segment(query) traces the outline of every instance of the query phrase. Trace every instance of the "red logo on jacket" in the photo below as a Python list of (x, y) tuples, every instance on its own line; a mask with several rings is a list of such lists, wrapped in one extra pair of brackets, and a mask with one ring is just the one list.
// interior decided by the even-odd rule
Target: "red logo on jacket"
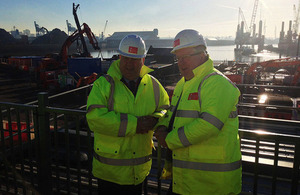
[(138, 50), (138, 48), (136, 47), (129, 46), (128, 52), (130, 53), (137, 54)]
[(198, 100), (198, 92), (194, 92), (196, 93), (190, 93), (188, 97), (188, 100)]

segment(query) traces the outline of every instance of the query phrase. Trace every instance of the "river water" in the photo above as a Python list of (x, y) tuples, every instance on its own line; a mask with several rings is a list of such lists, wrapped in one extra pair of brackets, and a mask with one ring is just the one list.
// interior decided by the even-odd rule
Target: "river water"
[[(262, 52), (248, 56), (235, 56), (234, 50), (235, 46), (236, 45), (231, 45), (229, 46), (208, 46), (208, 52), (210, 56), (213, 61), (235, 61), (251, 63), (255, 62), (259, 62), (273, 59), (277, 59), (279, 58), (279, 54), (278, 53), (270, 52), (266, 50), (263, 50)], [(113, 55), (118, 54), (116, 50), (103, 50), (102, 53), (103, 58), (111, 58)], [(94, 57), (100, 57), (99, 52), (93, 52), (90, 54)]]

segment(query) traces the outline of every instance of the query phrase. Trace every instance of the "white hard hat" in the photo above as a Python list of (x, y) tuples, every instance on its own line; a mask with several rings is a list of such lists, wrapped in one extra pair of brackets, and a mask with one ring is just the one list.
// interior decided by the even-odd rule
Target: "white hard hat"
[(140, 36), (132, 34), (130, 35), (128, 35), (122, 39), (120, 43), (118, 52), (122, 55), (127, 57), (134, 58), (144, 58), (146, 55), (146, 49), (145, 44), (143, 40)]
[(181, 49), (189, 47), (194, 47), (202, 45), (203, 46), (204, 46), (206, 50), (206, 46), (207, 47), (205, 39), (203, 37), (198, 31), (190, 29), (185, 29), (187, 30), (183, 30), (177, 34), (174, 40), (173, 45), (173, 50), (170, 52), (173, 53), (178, 50)]

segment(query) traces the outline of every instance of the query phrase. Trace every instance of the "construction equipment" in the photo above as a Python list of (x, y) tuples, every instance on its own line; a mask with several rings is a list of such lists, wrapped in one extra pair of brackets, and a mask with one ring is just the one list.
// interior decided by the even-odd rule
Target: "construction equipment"
[(104, 36), (107, 25), (108, 21), (107, 19), (106, 21), (103, 32), (101, 33), (100, 40), (103, 41), (104, 40)]
[(300, 9), (300, 0), (299, 0), (298, 7), (298, 8), (297, 10), (295, 4), (294, 7), (294, 19), (293, 30), (293, 34), (294, 40), (298, 34), (299, 23)]
[(257, 62), (252, 64), (246, 72), (246, 75), (252, 80), (256, 80), (259, 75), (266, 72), (270, 72), (275, 73), (277, 69), (278, 70), (283, 68), (292, 70), (288, 72), (293, 72), (291, 80), (289, 83), (291, 85), (296, 85), (299, 83), (300, 73), (300, 60), (299, 60), (295, 58), (282, 58), (280, 59), (272, 60), (261, 62)]
[(70, 34), (68, 33), (72, 33), (77, 30), (76, 29), (76, 28), (71, 25), (72, 24), (67, 21), (69, 20), (66, 20), (67, 25), (68, 35)]
[[(256, 27), (255, 22), (258, 5), (259, 0), (255, 0), (252, 14), (251, 19), (250, 26), (248, 27), (243, 13), (240, 7), (239, 10), (239, 20), (238, 18), (239, 23), (237, 27), (235, 42), (236, 45), (235, 52), (240, 55), (242, 55), (246, 47), (247, 49), (247, 45), (251, 45), (252, 46), (252, 50), (254, 51), (254, 45), (258, 45), (258, 52), (260, 52), (264, 47), (264, 35), (262, 35), (262, 22), (260, 19), (259, 26), (259, 30), (257, 35), (256, 32)], [(240, 22), (240, 18), (242, 18), (241, 25)], [(247, 53), (252, 54), (253, 52), (249, 52)]]
[(40, 73), (39, 82), (43, 87), (48, 89), (51, 88), (56, 88), (59, 86), (58, 79), (58, 75), (63, 74), (67, 74), (68, 72), (67, 68), (68, 62), (68, 49), (74, 42), (80, 38), (83, 48), (82, 52), (79, 48), (78, 51), (79, 53), (75, 57), (87, 57), (91, 58), (91, 56), (87, 49), (86, 43), (83, 34), (87, 36), (91, 45), (92, 45), (95, 50), (100, 50), (98, 43), (94, 35), (88, 25), (84, 23), (80, 26), (76, 12), (79, 6), (79, 4), (75, 6), (73, 2), (73, 13), (77, 27), (77, 30), (68, 37), (62, 46), (60, 53), (57, 55), (51, 54), (42, 59), (41, 64), (38, 71)]
[(96, 73), (92, 73), (90, 76), (82, 77), (80, 77), (76, 85), (77, 88), (83, 86), (90, 84), (91, 84), (97, 79), (101, 76)]
[(50, 32), (44, 27), (40, 27), (36, 22), (35, 20), (34, 23), (36, 31), (36, 36), (45, 35), (43, 34), (47, 34)]
[(254, 30), (252, 36), (255, 36), (255, 29), (253, 29), (254, 27), (256, 16), (257, 9), (258, 5), (258, 1), (260, 0), (255, 0), (253, 10), (250, 24), (249, 29), (251, 33), (251, 30)]
[[(79, 40), (77, 39), (85, 33), (87, 36), (91, 45), (92, 45), (95, 50), (100, 50), (98, 43), (94, 35), (89, 27), (86, 23), (83, 23), (82, 26), (83, 28), (79, 30), (77, 30), (68, 37), (64, 43), (62, 47), (61, 51), (59, 55), (61, 59), (61, 61), (65, 64), (63, 65), (67, 65), (68, 53), (68, 49), (74, 41)], [(87, 49), (85, 49), (87, 50), (80, 54), (81, 57), (91, 57), (91, 56)], [(84, 43), (86, 42), (84, 41), (83, 41)]]
[[(68, 56), (68, 50), (71, 45), (78, 39), (80, 35), (86, 34), (88, 38), (90, 43), (96, 51), (100, 49), (98, 45), (98, 43), (94, 35), (89, 27), (86, 23), (83, 23), (83, 28), (79, 30), (77, 30), (68, 37), (64, 43), (59, 54), (56, 57), (55, 55), (49, 56), (45, 57), (47, 58), (42, 59), (40, 69), (40, 81), (44, 88), (49, 88), (49, 86), (55, 86), (51, 88), (57, 88), (58, 84), (58, 75), (61, 74), (66, 74), (67, 72)], [(77, 57), (91, 57), (90, 53), (86, 50), (84, 53), (80, 53)]]

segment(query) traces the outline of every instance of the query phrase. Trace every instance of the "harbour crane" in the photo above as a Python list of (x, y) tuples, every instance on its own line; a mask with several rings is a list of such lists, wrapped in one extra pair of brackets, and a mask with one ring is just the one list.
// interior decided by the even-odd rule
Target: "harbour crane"
[(294, 7), (294, 16), (295, 18), (294, 17), (293, 31), (293, 35), (296, 36), (298, 35), (299, 22), (300, 10), (300, 0), (299, 0), (298, 7), (298, 8), (297, 10), (295, 4)]
[[(250, 24), (249, 28), (250, 34), (253, 28), (253, 26), (255, 22), (257, 10), (259, 0), (255, 0), (253, 10)], [(254, 33), (253, 36), (255, 36)]]
[(72, 33), (77, 30), (76, 29), (76, 28), (71, 25), (72, 24), (67, 21), (69, 20), (66, 20), (67, 25), (68, 35), (70, 34), (68, 33)]
[(108, 21), (107, 19), (106, 21), (103, 32), (101, 34), (101, 40), (104, 40), (104, 36), (107, 25)]
[[(241, 18), (244, 23), (245, 31), (248, 32), (249, 30), (249, 29), (247, 25), (246, 20), (244, 16), (243, 12), (241, 8), (239, 8), (239, 17), (240, 15), (239, 20), (240, 18), (241, 16)], [(238, 24), (240, 24), (240, 21), (238, 21)]]
[(36, 22), (35, 20), (34, 22), (35, 27), (36, 31), (36, 34), (37, 36), (47, 34), (50, 32), (44, 27), (40, 27)]
[[(259, 45), (257, 50), (259, 53), (262, 49), (263, 51), (264, 41), (264, 35), (262, 35), (262, 22), (260, 19), (259, 25), (259, 29), (258, 34), (256, 34), (256, 30), (255, 21), (258, 5), (259, 0), (254, 0), (254, 5), (250, 24), (248, 27), (243, 13), (243, 12), (241, 8), (239, 8), (239, 23), (237, 29), (236, 37), (235, 42), (236, 46), (235, 51), (238, 55), (247, 55), (251, 54), (256, 53), (254, 50), (254, 45)], [(252, 47), (251, 49), (249, 46), (246, 45), (251, 45)], [(242, 19), (241, 24), (240, 23), (240, 18)]]
[[(249, 27), (248, 26), (246, 22), (246, 20), (244, 16), (243, 12), (241, 8), (239, 8), (239, 19), (241, 18), (244, 24), (245, 32), (249, 32), (251, 35), (251, 31), (253, 28), (253, 26), (255, 22), (256, 14), (258, 5), (258, 1), (260, 0), (255, 0), (252, 14), (251, 21)], [(237, 22), (240, 23), (240, 21)]]

